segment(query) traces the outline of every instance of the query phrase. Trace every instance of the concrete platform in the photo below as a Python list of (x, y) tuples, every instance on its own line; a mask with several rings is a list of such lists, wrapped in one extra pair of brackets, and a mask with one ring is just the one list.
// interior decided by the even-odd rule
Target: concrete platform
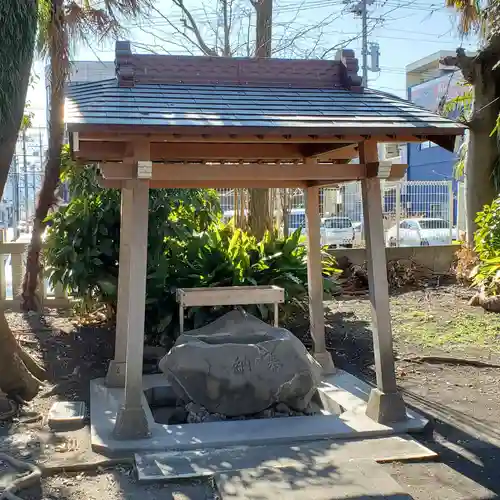
[(227, 471), (256, 468), (273, 468), (309, 466), (314, 467), (341, 461), (368, 459), (384, 463), (394, 461), (402, 462), (410, 460), (436, 459), (437, 454), (419, 443), (408, 435), (379, 438), (348, 440), (328, 440), (305, 442), (295, 445), (248, 446), (220, 449), (210, 449), (191, 451), (170, 452), (147, 454), (135, 454), (135, 461), (138, 480), (144, 482), (175, 481), (180, 479), (207, 476)]
[[(93, 450), (105, 454), (115, 454), (177, 450), (193, 450), (207, 448), (218, 448), (236, 446), (253, 446), (285, 443), (289, 444), (324, 439), (343, 439), (386, 436), (422, 430), (428, 422), (425, 418), (410, 410), (407, 411), (407, 420), (390, 426), (377, 423), (365, 415), (366, 406), (371, 388), (369, 385), (344, 371), (338, 370), (336, 374), (326, 376), (319, 389), (322, 399), (330, 400), (332, 407), (341, 406), (344, 411), (339, 415), (330, 414), (288, 418), (285, 426), (282, 419), (276, 419), (215, 422), (198, 424), (164, 425), (155, 422), (149, 406), (143, 394), (143, 404), (151, 433), (151, 437), (147, 439), (116, 441), (112, 435), (117, 413), (123, 400), (124, 392), (123, 388), (109, 388), (104, 385), (104, 378), (91, 381), (90, 390), (91, 412), (91, 439)], [(168, 386), (166, 378), (160, 374), (143, 376), (143, 390)]]
[(256, 468), (217, 474), (214, 478), (221, 500), (247, 500), (251, 499), (268, 500), (282, 499), (291, 500), (372, 500), (378, 499), (395, 500), (413, 500), (400, 485), (376, 463), (368, 461), (337, 462), (312, 468), (307, 466), (288, 467), (279, 469), (265, 468)]

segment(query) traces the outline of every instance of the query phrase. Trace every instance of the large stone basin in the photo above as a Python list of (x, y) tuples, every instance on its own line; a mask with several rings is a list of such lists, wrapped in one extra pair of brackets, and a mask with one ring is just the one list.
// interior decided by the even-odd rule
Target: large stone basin
[(293, 409), (301, 411), (307, 408), (321, 380), (321, 367), (309, 354), (299, 339), (286, 329), (273, 327), (253, 316), (239, 310), (233, 310), (205, 327), (187, 332), (180, 336), (168, 354), (160, 361), (159, 366), (179, 398), (185, 403), (194, 402), (204, 407), (210, 412), (232, 417), (251, 415), (262, 411), (277, 403), (284, 403)]

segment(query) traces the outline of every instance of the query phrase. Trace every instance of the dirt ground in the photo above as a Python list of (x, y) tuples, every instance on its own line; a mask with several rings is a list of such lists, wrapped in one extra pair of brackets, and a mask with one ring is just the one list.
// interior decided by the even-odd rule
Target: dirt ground
[[(418, 500), (465, 500), (500, 498), (500, 477), (497, 470), (500, 459), (500, 398), (497, 393), (500, 382), (500, 369), (452, 363), (419, 363), (411, 360), (417, 355), (450, 356), (500, 364), (500, 316), (486, 313), (482, 309), (466, 306), (471, 291), (455, 285), (434, 288), (399, 291), (391, 297), (398, 381), (407, 402), (425, 413), (435, 421), (434, 430), (418, 438), (440, 454), (440, 462), (383, 465), (387, 471)], [(107, 364), (113, 353), (113, 334), (105, 328), (83, 327), (74, 324), (71, 317), (52, 311), (43, 317), (8, 313), (8, 321), (24, 347), (41, 359), (48, 371), (48, 382), (29, 408), (46, 416), (49, 408), (57, 400), (88, 400), (89, 379), (105, 375)], [(98, 467), (97, 473), (60, 474), (42, 479), (42, 488), (23, 492), (22, 497), (28, 500), (106, 500), (126, 498), (201, 500), (216, 498), (210, 483), (183, 483), (165, 486), (152, 485), (145, 487), (136, 483), (130, 467), (109, 468)], [(345, 297), (326, 303), (327, 342), (337, 365), (373, 381), (373, 354), (370, 325), (370, 306), (367, 296), (353, 298)], [(76, 438), (47, 432), (45, 421), (30, 424), (16, 423), (0, 430), (0, 451), (7, 450), (28, 460), (61, 461), (72, 453), (84, 460), (88, 451), (81, 446), (86, 437)], [(309, 345), (310, 339), (298, 329), (296, 333)]]
[[(500, 427), (500, 399), (498, 392), (500, 377), (500, 369), (462, 364), (461, 360), (471, 360), (500, 365), (500, 316), (477, 307), (468, 306), (467, 302), (472, 294), (470, 290), (456, 285), (450, 285), (430, 289), (400, 291), (391, 296), (391, 310), (398, 383), (411, 396), (424, 398), (435, 405), (445, 406), (456, 413), (479, 421), (488, 427)], [(374, 380), (372, 343), (370, 325), (370, 303), (367, 297), (355, 297), (328, 303), (327, 323), (328, 327), (327, 344), (339, 366), (354, 367), (370, 379)], [(438, 362), (416, 363), (410, 360), (419, 356), (445, 357), (456, 358), (455, 362), (446, 363)]]

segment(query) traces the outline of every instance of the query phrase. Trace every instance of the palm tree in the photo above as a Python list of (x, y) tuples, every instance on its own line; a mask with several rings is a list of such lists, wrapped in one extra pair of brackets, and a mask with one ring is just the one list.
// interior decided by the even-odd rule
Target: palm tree
[(464, 49), (457, 49), (456, 56), (444, 58), (445, 64), (454, 65), (460, 68), (467, 83), (472, 86), (474, 99), (470, 118), (467, 123), (470, 130), (464, 169), (466, 185), (467, 243), (472, 246), (474, 233), (477, 228), (475, 221), (477, 212), (481, 211), (485, 204), (490, 204), (500, 190), (500, 182), (499, 139), (497, 126), (500, 109), (500, 77), (498, 68), (500, 57), (500, 35), (499, 31), (500, 5), (499, 0), (490, 0), (482, 8), (477, 0), (446, 0), (446, 5), (456, 10), (458, 17), (458, 28), (461, 35), (466, 36), (472, 33), (479, 33), (482, 41), (480, 51), (473, 57), (466, 56)]
[[(2, 42), (0, 46), (0, 199), (3, 194), (13, 156), (19, 131), (25, 119), (24, 111), (29, 83), (37, 30), (37, 0), (0, 0), (0, 16), (2, 28)], [(37, 394), (40, 385), (38, 377), (43, 378), (44, 372), (28, 354), (22, 350), (14, 337), (6, 320), (5, 315), (1, 310), (0, 315), (0, 389), (5, 393), (18, 396), (27, 401)], [(4, 264), (0, 258), (0, 266)]]
[(150, 0), (39, 0), (39, 34), (38, 47), (40, 52), (49, 62), (50, 99), (49, 120), (49, 137), (44, 179), (39, 193), (35, 211), (31, 241), (29, 247), (22, 294), (24, 310), (39, 310), (39, 301), (36, 293), (41, 272), (40, 257), (45, 221), (48, 212), (56, 203), (56, 191), (59, 185), (61, 157), (61, 152), (64, 136), (64, 91), (70, 70), (70, 57), (71, 47), (79, 43), (89, 44), (94, 40), (100, 41), (109, 37), (116, 37), (122, 32), (120, 21), (137, 18), (149, 5)]
[(14, 152), (18, 134), (22, 121), (30, 75), (37, 28), (37, 0), (21, 0), (14, 2), (7, 0), (0, 0), (0, 17), (2, 25), (2, 42), (0, 46), (0, 199), (2, 196)]

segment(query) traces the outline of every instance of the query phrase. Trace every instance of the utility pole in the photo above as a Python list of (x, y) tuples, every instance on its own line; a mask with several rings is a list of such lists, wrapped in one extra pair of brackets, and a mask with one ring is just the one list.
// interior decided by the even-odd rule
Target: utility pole
[[(41, 173), (43, 166), (44, 162), (43, 161), (43, 142), (42, 129), (40, 126), (39, 131), (39, 170), (38, 174)], [(35, 172), (35, 168), (33, 166), (33, 208), (35, 211), (36, 204), (37, 188), (36, 184), (37, 172)]]
[(17, 155), (15, 154), (13, 159), (14, 161), (13, 165), (12, 186), (12, 204), (13, 206), (12, 215), (13, 239), (15, 242), (19, 236), (18, 232), (19, 220), (19, 167)]
[[(360, 1), (351, 6), (349, 10), (356, 16), (360, 17), (362, 22), (362, 83), (363, 87), (367, 87), (368, 83), (368, 69), (369, 71), (368, 62), (368, 16), (367, 7), (373, 4), (374, 0), (358, 0)], [(351, 0), (344, 0), (344, 3), (349, 4)]]
[(28, 201), (29, 197), (28, 190), (28, 167), (27, 162), (26, 139), (26, 130), (23, 128), (22, 137), (23, 162), (24, 180), (24, 200), (25, 220), (28, 221)]
[(362, 12), (361, 16), (362, 18), (362, 84), (365, 89), (368, 85), (368, 40), (367, 17), (367, 0), (361, 0)]

